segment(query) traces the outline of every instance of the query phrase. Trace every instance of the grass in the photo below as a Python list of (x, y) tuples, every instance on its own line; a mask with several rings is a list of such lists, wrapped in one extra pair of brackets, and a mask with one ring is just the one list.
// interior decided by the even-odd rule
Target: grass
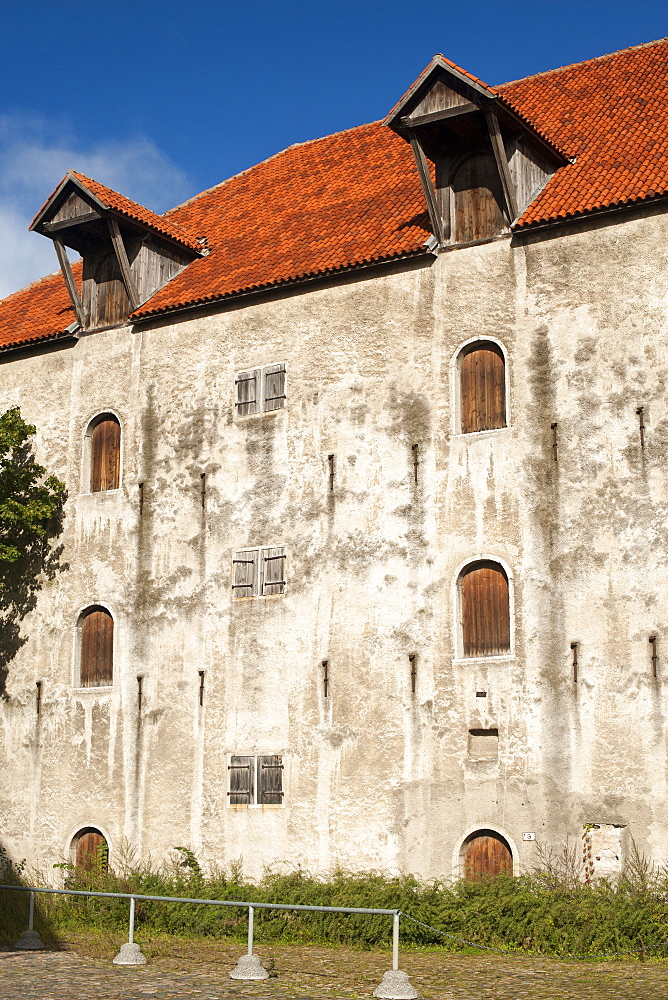
[[(401, 947), (439, 947), (447, 951), (476, 953), (469, 943), (525, 955), (594, 957), (629, 952), (641, 957), (668, 956), (668, 872), (654, 868), (635, 852), (618, 882), (603, 880), (585, 883), (565, 852), (563, 859), (545, 858), (534, 872), (515, 878), (502, 875), (484, 882), (423, 882), (411, 875), (339, 871), (318, 877), (300, 869), (284, 872), (267, 872), (259, 882), (245, 878), (239, 867), (204, 872), (190, 850), (177, 847), (172, 863), (158, 866), (127, 861), (108, 871), (102, 862), (92, 871), (84, 872), (62, 865), (66, 887), (152, 895), (317, 905), (401, 909), (404, 913), (453, 936), (449, 939), (402, 918)], [(357, 948), (389, 947), (392, 923), (391, 917), (257, 910), (255, 916), (255, 939), (260, 943), (339, 945)], [(235, 908), (137, 900), (136, 927), (143, 940), (169, 938), (244, 942), (247, 932), (247, 910)], [(102, 943), (127, 934), (128, 902), (120, 900), (38, 895), (35, 928), (53, 943), (84, 935), (92, 947), (96, 934)], [(0, 891), (0, 942), (10, 945), (27, 925), (28, 894)], [(3, 881), (36, 885), (47, 881), (44, 873), (28, 872), (5, 861)]]

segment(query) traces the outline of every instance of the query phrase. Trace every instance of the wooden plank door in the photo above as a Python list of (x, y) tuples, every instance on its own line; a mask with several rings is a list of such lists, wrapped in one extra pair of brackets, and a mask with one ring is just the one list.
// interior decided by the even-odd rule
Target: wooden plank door
[(477, 657), (500, 655), (510, 650), (510, 624), (508, 580), (503, 570), (498, 564), (482, 562), (473, 565), (463, 573), (460, 584), (462, 625), (463, 651), (465, 657)]
[(76, 866), (86, 871), (90, 871), (97, 868), (106, 868), (108, 849), (106, 840), (100, 832), (95, 830), (87, 830), (79, 837), (76, 847)]
[(112, 417), (106, 417), (98, 422), (93, 429), (91, 444), (91, 492), (100, 492), (119, 488), (121, 430), (118, 421)]
[(505, 202), (500, 178), (494, 157), (486, 153), (479, 153), (468, 157), (456, 172), (453, 185), (454, 192), (455, 242), (462, 243), (485, 239), (506, 232), (508, 228), (503, 209)]
[(109, 612), (101, 608), (96, 608), (86, 614), (81, 624), (80, 679), (81, 686), (107, 686), (113, 684), (113, 619)]
[(460, 363), (460, 387), (461, 433), (471, 433), (501, 428), (506, 426), (505, 362), (502, 351), (497, 345), (487, 343), (467, 349)]
[(480, 880), (484, 878), (494, 877), (504, 872), (512, 872), (512, 855), (509, 847), (504, 839), (490, 831), (487, 831), (473, 836), (466, 845), (464, 859), (465, 877), (470, 880)]

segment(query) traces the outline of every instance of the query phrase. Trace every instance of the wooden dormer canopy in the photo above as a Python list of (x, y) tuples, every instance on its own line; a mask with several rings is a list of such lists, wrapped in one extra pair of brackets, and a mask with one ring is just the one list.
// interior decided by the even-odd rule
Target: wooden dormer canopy
[[(79, 326), (84, 330), (97, 329), (125, 322), (129, 315), (195, 258), (206, 254), (201, 241), (167, 219), (157, 215), (97, 182), (71, 171), (63, 179), (34, 219), (30, 227), (53, 241)], [(77, 285), (64, 247), (74, 249), (83, 258), (83, 274), (81, 291)]]
[(384, 122), (412, 146), (435, 237), (442, 248), (450, 244), (475, 242), (508, 232), (515, 221), (558, 167), (568, 162), (566, 156), (536, 130), (491, 88), (441, 55), (436, 55), (426, 69), (393, 109)]

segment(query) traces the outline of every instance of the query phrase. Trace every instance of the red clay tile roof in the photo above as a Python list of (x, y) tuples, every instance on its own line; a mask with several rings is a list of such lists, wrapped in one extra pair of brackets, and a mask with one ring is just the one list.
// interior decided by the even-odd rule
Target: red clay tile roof
[(202, 303), (233, 294), (420, 252), (431, 232), (410, 146), (378, 122), (290, 148), (170, 212), (169, 217), (207, 234), (210, 256), (194, 262), (133, 314), (135, 318), (195, 302)]
[(60, 186), (66, 181), (68, 176), (75, 178), (97, 198), (106, 208), (111, 209), (129, 218), (144, 224), (155, 231), (199, 252), (203, 249), (195, 237), (172, 220), (156, 214), (119, 193), (80, 173), (70, 170), (66, 176), (54, 190), (34, 218), (38, 217)]
[(577, 161), (560, 169), (521, 217), (514, 228), (627, 204), (668, 193), (668, 38), (520, 80), (497, 88), (498, 93), (530, 122), (537, 123), (544, 134)]
[[(76, 318), (61, 273), (59, 272), (41, 279), (0, 301), (0, 349), (15, 345), (41, 341), (62, 334)], [(73, 271), (77, 280), (81, 275), (81, 263), (73, 264)]]
[[(207, 236), (212, 253), (191, 263), (133, 315), (143, 317), (271, 286), (421, 252), (430, 230), (420, 187), (409, 145), (387, 127), (377, 122), (293, 147), (159, 217), (77, 174), (102, 199), (120, 199), (110, 206), (144, 220), (149, 216), (161, 225)], [(560, 168), (517, 223), (515, 229), (668, 194), (668, 38), (494, 88), (497, 94), (553, 143), (577, 160)], [(0, 302), (0, 345), (55, 335), (73, 320), (61, 278), (57, 274)]]

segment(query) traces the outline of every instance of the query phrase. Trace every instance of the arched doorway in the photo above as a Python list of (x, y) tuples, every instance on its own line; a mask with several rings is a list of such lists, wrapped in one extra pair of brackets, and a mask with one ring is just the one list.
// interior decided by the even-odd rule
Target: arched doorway
[(502, 873), (512, 874), (513, 868), (512, 852), (506, 840), (499, 834), (491, 830), (478, 830), (471, 834), (464, 843), (463, 848), (464, 876), (467, 880), (477, 881), (485, 878), (494, 877)]
[(106, 839), (100, 831), (94, 828), (85, 828), (78, 833), (73, 840), (74, 856), (74, 861), (76, 868), (86, 872), (107, 870), (108, 862), (108, 845)]

